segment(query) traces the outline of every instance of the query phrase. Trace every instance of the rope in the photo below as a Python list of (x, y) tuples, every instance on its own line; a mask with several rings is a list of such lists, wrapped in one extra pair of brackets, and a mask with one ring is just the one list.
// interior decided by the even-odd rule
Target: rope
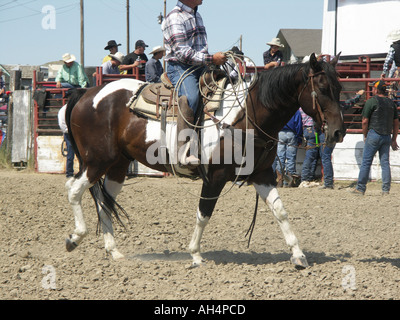
[[(232, 87), (228, 89), (219, 87), (218, 83), (214, 79), (214, 71), (217, 70), (209, 67), (204, 70), (201, 76), (208, 89), (209, 88), (205, 80), (205, 76), (208, 71), (210, 73), (213, 85), (219, 89), (222, 90), (223, 94), (221, 94), (222, 99), (214, 100), (215, 101), (223, 102), (234, 95), (236, 101), (243, 110), (245, 110), (246, 118), (246, 136), (245, 145), (242, 157), (245, 157), (247, 148), (248, 132), (248, 126), (247, 105), (243, 106), (242, 102), (240, 99), (240, 95), (239, 91), (248, 92), (256, 84), (258, 77), (257, 69), (249, 84), (243, 79), (239, 71), (239, 62), (244, 66), (244, 74), (246, 74), (246, 69), (244, 59), (244, 57), (238, 56), (229, 51), (225, 53), (229, 60), (234, 63), (234, 70), (238, 70), (238, 80), (236, 84), (233, 84), (231, 79), (225, 68), (223, 70), (226, 74)], [(178, 109), (180, 115), (189, 126), (196, 129), (205, 129), (216, 125), (220, 125), (227, 117), (234, 107), (236, 103), (233, 103), (226, 115), (215, 123), (208, 126), (204, 125), (202, 126), (190, 123), (183, 117), (177, 96), (184, 79), (191, 74), (204, 67), (198, 67), (192, 66), (182, 74), (175, 87), (173, 97), (173, 102), (177, 101)], [(216, 197), (208, 198), (193, 194), (189, 190), (185, 189), (187, 193), (191, 194), (191, 195), (203, 200), (216, 200), (227, 195), (233, 188), (238, 181), (241, 171), (242, 173), (243, 165), (243, 161), (240, 166), (239, 171), (235, 179), (229, 189), (225, 192)], [(170, 163), (171, 169), (174, 176), (177, 180), (180, 186), (179, 178), (176, 172), (174, 165)], [(201, 81), (199, 81), (199, 90), (202, 97), (208, 99), (201, 90), (200, 85)], [(172, 117), (176, 117), (174, 113)], [(179, 133), (177, 131), (177, 139)]]

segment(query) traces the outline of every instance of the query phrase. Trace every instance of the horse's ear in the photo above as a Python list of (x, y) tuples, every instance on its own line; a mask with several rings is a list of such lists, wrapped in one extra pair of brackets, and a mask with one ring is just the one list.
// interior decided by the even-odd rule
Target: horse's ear
[(337, 64), (339, 60), (341, 53), (340, 51), (339, 54), (335, 56), (333, 60), (331, 61), (330, 62), (331, 65), (335, 67), (336, 67)]
[(321, 67), (315, 55), (315, 53), (312, 53), (310, 56), (310, 64), (311, 68), (315, 73), (321, 71)]

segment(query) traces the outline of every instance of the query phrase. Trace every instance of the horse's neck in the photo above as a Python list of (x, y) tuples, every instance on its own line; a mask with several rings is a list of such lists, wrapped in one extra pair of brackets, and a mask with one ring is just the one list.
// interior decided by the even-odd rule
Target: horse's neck
[(264, 106), (257, 100), (254, 98), (257, 96), (257, 92), (253, 92), (255, 93), (247, 98), (247, 105), (256, 105), (256, 108), (249, 107), (247, 111), (249, 117), (254, 121), (256, 126), (266, 133), (273, 135), (278, 133), (289, 121), (293, 116), (299, 107), (297, 103), (295, 102), (289, 105), (281, 105), (277, 107), (273, 108), (269, 108)]

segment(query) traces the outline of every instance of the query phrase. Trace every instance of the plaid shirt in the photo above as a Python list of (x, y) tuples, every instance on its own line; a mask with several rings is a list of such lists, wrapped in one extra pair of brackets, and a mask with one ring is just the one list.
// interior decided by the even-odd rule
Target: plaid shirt
[(389, 77), (391, 77), (394, 75), (395, 69), (397, 67), (393, 67), (395, 64), (394, 59), (395, 51), (393, 47), (390, 47), (386, 58), (383, 67), (383, 71), (386, 75), (387, 74), (389, 70), (389, 66), (392, 64), (392, 68), (391, 68), (389, 73)]
[(302, 122), (304, 127), (309, 126), (313, 126), (314, 124), (312, 117), (308, 116), (302, 109), (303, 108), (299, 108), (300, 114), (301, 114)]
[(208, 52), (208, 46), (206, 30), (201, 16), (198, 12), (178, 1), (177, 5), (168, 15), (162, 25), (162, 29), (165, 41), (166, 55), (165, 61), (174, 61), (189, 65), (208, 65), (212, 63), (212, 56)]

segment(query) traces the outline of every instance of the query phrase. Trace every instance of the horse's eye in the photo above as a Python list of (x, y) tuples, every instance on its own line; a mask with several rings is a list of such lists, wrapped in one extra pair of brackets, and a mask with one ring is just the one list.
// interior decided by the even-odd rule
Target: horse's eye
[(321, 88), (320, 86), (319, 91), (324, 95), (328, 95), (328, 91), (329, 93), (328, 88)]

